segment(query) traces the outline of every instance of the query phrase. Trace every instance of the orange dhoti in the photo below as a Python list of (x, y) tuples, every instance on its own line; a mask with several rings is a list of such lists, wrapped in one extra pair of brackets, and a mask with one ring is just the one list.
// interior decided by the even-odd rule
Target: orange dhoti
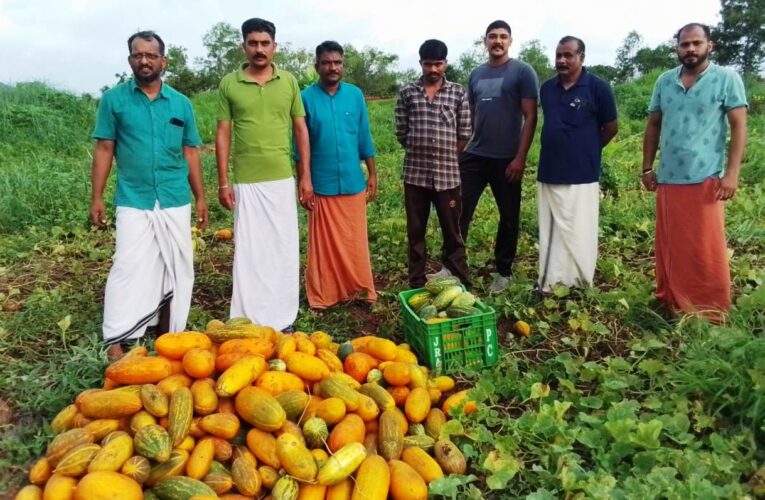
[(313, 308), (327, 308), (341, 301), (358, 300), (374, 302), (377, 298), (372, 275), (367, 235), (366, 204), (366, 191), (355, 195), (343, 195), (329, 196), (315, 195), (315, 206), (308, 214), (308, 250), (306, 276), (306, 292), (309, 305)]
[(710, 178), (699, 184), (662, 184), (658, 185), (655, 246), (656, 258), (656, 297), (672, 309), (701, 316), (718, 323), (731, 308), (731, 282), (724, 228), (724, 203), (715, 198), (720, 179)]

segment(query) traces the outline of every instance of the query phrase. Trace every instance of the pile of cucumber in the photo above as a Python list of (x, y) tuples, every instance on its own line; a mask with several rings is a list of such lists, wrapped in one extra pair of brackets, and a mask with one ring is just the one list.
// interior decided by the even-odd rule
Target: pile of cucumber
[(453, 276), (432, 278), (426, 283), (423, 291), (414, 294), (407, 299), (408, 306), (422, 319), (431, 322), (435, 319), (446, 319), (481, 314), (480, 310), (475, 307), (476, 297), (471, 293), (464, 290), (458, 278)]

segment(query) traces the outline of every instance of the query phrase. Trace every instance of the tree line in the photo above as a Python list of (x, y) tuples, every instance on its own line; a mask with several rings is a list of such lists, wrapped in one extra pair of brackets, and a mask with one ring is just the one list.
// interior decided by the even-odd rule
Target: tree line
[[(191, 61), (184, 46), (168, 45), (167, 51), (168, 63), (164, 77), (168, 84), (187, 95), (214, 90), (224, 75), (237, 69), (245, 61), (241, 47), (240, 31), (230, 23), (218, 22), (202, 37), (206, 55)], [(715, 42), (714, 59), (719, 64), (736, 67), (745, 76), (758, 77), (765, 60), (765, 0), (721, 0), (720, 21), (712, 30), (712, 37)], [(417, 78), (420, 73), (414, 69), (396, 70), (398, 56), (373, 47), (360, 48), (345, 44), (345, 80), (358, 85), (368, 97), (393, 97), (401, 85)], [(653, 47), (647, 46), (642, 36), (636, 31), (630, 31), (617, 50), (613, 65), (586, 65), (589, 71), (614, 84), (629, 82), (655, 70), (672, 68), (677, 65), (674, 40), (669, 35), (667, 40)], [(302, 89), (319, 79), (313, 67), (314, 57), (312, 51), (286, 43), (280, 45), (275, 57), (275, 64), (295, 74)], [(450, 60), (446, 76), (449, 80), (465, 84), (471, 71), (486, 60), (481, 38), (455, 59)], [(531, 40), (521, 46), (518, 58), (533, 66), (541, 82), (556, 74), (551, 62), (551, 52), (538, 40)], [(120, 83), (130, 77), (127, 72), (115, 75)]]

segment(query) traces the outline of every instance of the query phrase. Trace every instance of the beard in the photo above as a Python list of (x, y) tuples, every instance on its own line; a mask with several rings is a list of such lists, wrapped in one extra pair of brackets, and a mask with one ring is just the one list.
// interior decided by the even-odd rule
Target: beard
[(161, 75), (162, 71), (161, 70), (157, 71), (152, 71), (148, 73), (141, 73), (141, 69), (137, 70), (139, 71), (134, 71), (134, 77), (136, 81), (143, 84), (147, 84), (152, 83), (159, 79)]
[[(709, 56), (709, 51), (707, 50), (706, 52), (698, 54), (692, 56), (678, 57), (679, 60), (684, 67), (690, 69), (694, 69), (704, 64), (708, 60)], [(695, 61), (690, 59), (695, 58)]]

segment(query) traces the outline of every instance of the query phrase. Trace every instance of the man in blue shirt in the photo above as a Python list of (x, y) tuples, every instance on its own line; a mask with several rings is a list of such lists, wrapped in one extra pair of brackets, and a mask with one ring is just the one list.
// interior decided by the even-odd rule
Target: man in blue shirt
[(566, 36), (558, 42), (555, 57), (555, 67), (558, 75), (545, 82), (540, 88), (540, 97), (544, 118), (542, 133), (537, 188), (540, 250), (539, 277), (538, 285), (541, 291), (548, 291), (552, 285), (559, 283), (569, 286), (592, 284), (598, 253), (599, 180), (601, 165), (601, 150), (618, 133), (617, 111), (613, 94), (608, 83), (584, 70), (585, 44), (580, 38)]
[[(314, 206), (308, 213), (308, 254), (306, 274), (306, 293), (310, 308), (323, 309), (342, 301), (357, 299), (373, 303), (377, 297), (374, 286), (369, 254), (367, 234), (366, 203), (375, 199), (377, 187), (373, 146), (364, 96), (358, 87), (342, 81), (344, 49), (335, 41), (325, 41), (316, 47), (316, 67), (320, 80), (302, 92), (310, 143), (310, 165), (314, 196)], [(363, 159), (369, 174), (366, 180), (360, 164)]]
[(130, 52), (128, 60), (134, 75), (132, 79), (104, 93), (100, 102), (93, 138), (97, 141), (93, 157), (91, 219), (98, 227), (106, 224), (103, 193), (114, 158), (117, 164), (116, 207), (116, 251), (106, 286), (104, 301), (103, 333), (111, 358), (122, 355), (121, 341), (143, 337), (148, 325), (157, 320), (159, 333), (185, 330), (194, 279), (189, 186), (195, 197), (199, 228), (206, 226), (208, 210), (204, 195), (198, 147), (201, 143), (190, 100), (162, 82), (160, 76), (167, 63), (164, 42), (156, 33), (145, 31), (132, 35), (127, 42)]

